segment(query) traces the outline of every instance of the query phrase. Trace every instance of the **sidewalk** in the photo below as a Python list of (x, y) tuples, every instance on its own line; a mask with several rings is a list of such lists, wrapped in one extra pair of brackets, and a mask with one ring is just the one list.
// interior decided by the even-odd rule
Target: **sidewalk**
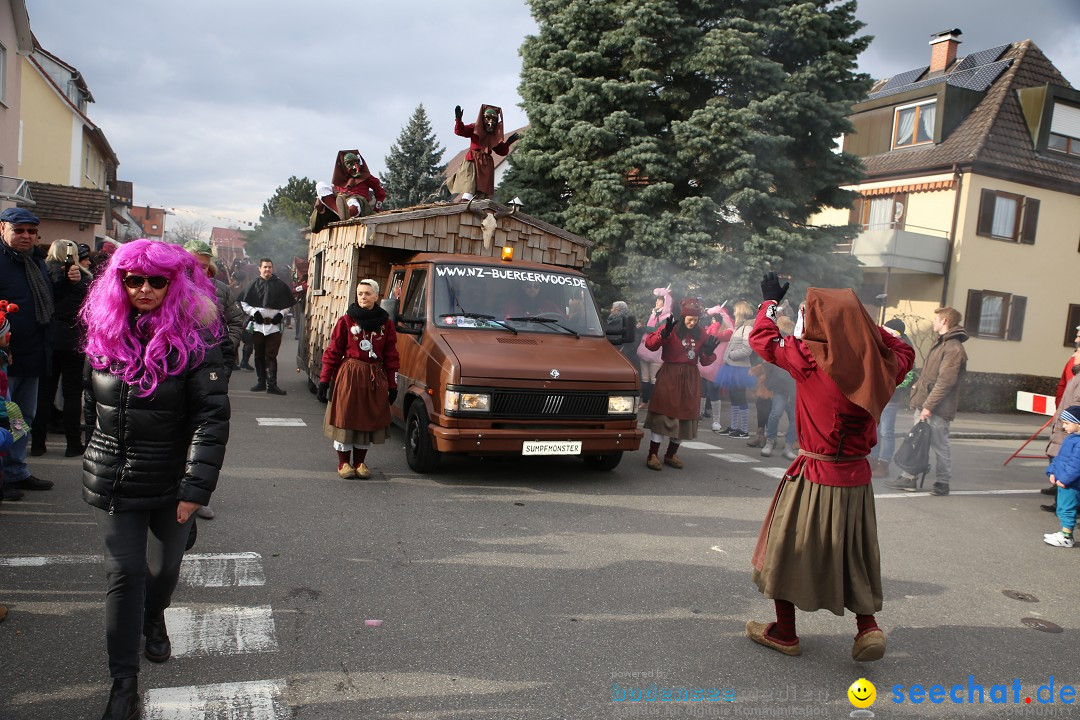
[[(1009, 413), (970, 413), (958, 413), (950, 428), (949, 438), (966, 439), (1004, 439), (1027, 440), (1048, 420), (1049, 416), (1023, 412)], [(911, 419), (911, 415), (902, 413), (897, 418), (897, 433), (902, 432), (901, 428), (905, 423), (905, 418)], [(1040, 439), (1044, 442), (1049, 439), (1049, 427), (1040, 432), (1036, 441)]]

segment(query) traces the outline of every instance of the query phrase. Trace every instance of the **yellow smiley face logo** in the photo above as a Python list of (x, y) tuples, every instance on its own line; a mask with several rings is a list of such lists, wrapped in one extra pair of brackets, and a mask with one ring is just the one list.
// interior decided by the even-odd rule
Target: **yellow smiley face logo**
[(864, 678), (860, 678), (851, 685), (848, 690), (848, 696), (849, 700), (854, 707), (862, 709), (867, 708), (873, 704), (876, 698), (876, 688), (872, 683)]

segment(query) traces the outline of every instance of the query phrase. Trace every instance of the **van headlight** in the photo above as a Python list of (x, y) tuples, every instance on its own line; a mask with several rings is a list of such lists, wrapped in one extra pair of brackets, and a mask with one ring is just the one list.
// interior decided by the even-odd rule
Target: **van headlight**
[(491, 405), (491, 395), (486, 393), (474, 393), (446, 390), (444, 396), (444, 410), (455, 412), (489, 412)]
[(636, 396), (609, 396), (608, 401), (608, 414), (613, 414), (617, 415), (624, 414), (633, 414), (636, 410)]

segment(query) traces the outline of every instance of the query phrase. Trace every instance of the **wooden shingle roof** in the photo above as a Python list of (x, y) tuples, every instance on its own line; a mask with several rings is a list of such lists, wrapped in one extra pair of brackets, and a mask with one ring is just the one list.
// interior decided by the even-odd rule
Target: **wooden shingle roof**
[(94, 225), (103, 222), (104, 214), (107, 205), (108, 193), (101, 190), (35, 182), (27, 182), (30, 192), (36, 204), (31, 210), (41, 219), (83, 223)]

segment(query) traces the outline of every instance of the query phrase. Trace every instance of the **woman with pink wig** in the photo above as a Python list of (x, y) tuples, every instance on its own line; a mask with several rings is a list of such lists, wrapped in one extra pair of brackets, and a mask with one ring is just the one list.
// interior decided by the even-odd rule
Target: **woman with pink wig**
[(103, 537), (107, 580), (106, 631), (112, 689), (102, 720), (126, 720), (139, 716), (138, 676), (140, 639), (145, 636), (144, 655), (152, 662), (164, 662), (172, 655), (163, 612), (170, 604), (196, 509), (208, 504), (217, 482), (229, 433), (230, 408), (220, 342), (224, 335), (215, 302), (215, 289), (193, 256), (179, 246), (141, 239), (120, 246), (90, 289), (80, 315), (86, 327), (86, 353), (90, 371), (86, 386), (87, 415), (94, 417), (94, 428), (83, 458), (83, 498), (92, 506)]

